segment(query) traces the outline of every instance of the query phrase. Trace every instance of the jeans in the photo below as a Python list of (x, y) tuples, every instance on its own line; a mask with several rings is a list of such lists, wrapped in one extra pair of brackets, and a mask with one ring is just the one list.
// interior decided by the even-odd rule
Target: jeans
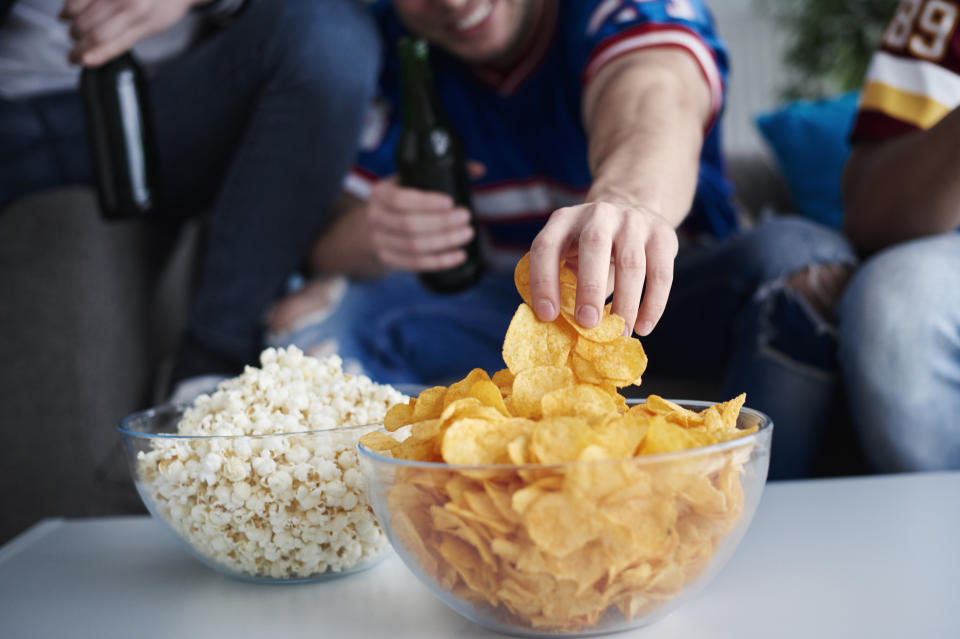
[(866, 459), (875, 470), (883, 472), (960, 469), (960, 290), (960, 234), (952, 233), (903, 243), (876, 254), (862, 265), (846, 290), (839, 309), (840, 358), (853, 419)]
[[(206, 215), (199, 279), (188, 319), (187, 334), (207, 349), (238, 365), (255, 361), (262, 344), (263, 317), (269, 304), (281, 293), (288, 274), (296, 270), (315, 234), (329, 222), (330, 207), (341, 191), (341, 180), (353, 161), (363, 117), (376, 88), (380, 46), (375, 26), (364, 8), (352, 0), (283, 0), (251, 3), (232, 24), (208, 36), (185, 55), (159, 69), (149, 81), (166, 203), (164, 218)], [(92, 182), (82, 107), (76, 91), (0, 103), (0, 204), (39, 189)]]
[[(642, 340), (650, 362), (647, 375), (698, 377), (721, 382), (723, 393), (715, 401), (747, 392), (747, 404), (769, 414), (775, 422), (771, 477), (782, 478), (808, 475), (819, 440), (830, 418), (838, 383), (835, 331), (784, 283), (786, 276), (816, 263), (853, 263), (854, 255), (848, 243), (837, 232), (800, 219), (775, 218), (750, 231), (715, 244), (682, 249), (676, 261), (673, 289), (664, 315), (652, 334)], [(449, 296), (434, 295), (423, 288), (412, 273), (397, 273), (376, 281), (352, 283), (335, 311), (326, 319), (281, 338), (308, 350), (323, 344), (323, 350), (339, 353), (347, 366), (385, 383), (449, 383), (476, 367), (491, 371), (504, 367), (500, 352), (507, 326), (521, 300), (514, 287), (512, 273), (489, 274), (472, 290)]]

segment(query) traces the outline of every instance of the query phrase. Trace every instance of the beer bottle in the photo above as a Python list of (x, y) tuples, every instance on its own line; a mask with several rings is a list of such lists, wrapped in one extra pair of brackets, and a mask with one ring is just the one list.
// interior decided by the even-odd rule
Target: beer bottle
[(83, 68), (80, 78), (80, 91), (83, 101), (94, 175), (102, 214), (107, 219), (139, 218), (154, 211), (159, 207), (159, 164), (145, 76), (132, 54), (128, 52), (117, 57), (96, 68)]
[[(404, 37), (398, 43), (401, 75), (402, 123), (396, 150), (396, 159), (398, 178), (401, 185), (419, 190), (444, 192), (452, 197), (456, 205), (465, 207), (473, 214), (465, 159), (460, 141), (445, 119), (436, 94), (429, 62), (427, 42)], [(419, 276), (423, 284), (432, 291), (440, 293), (452, 293), (472, 287), (480, 278), (483, 271), (475, 218), (470, 215), (475, 237), (463, 248), (467, 256), (464, 262), (450, 269), (422, 272)]]

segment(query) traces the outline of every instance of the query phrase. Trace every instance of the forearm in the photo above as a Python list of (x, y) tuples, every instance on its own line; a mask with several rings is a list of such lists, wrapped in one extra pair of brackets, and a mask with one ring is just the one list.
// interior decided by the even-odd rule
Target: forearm
[(616, 82), (600, 89), (590, 132), (590, 164), (594, 182), (587, 196), (590, 201), (606, 201), (654, 211), (677, 228), (690, 209), (696, 188), (705, 121), (709, 115), (709, 97), (704, 87), (691, 88), (684, 78), (669, 67), (648, 67), (632, 75), (629, 82)]
[(335, 207), (336, 220), (314, 241), (309, 257), (309, 264), (312, 272), (317, 274), (342, 275), (352, 278), (364, 279), (382, 275), (386, 269), (378, 258), (372, 240), (365, 209), (367, 205), (363, 200), (345, 194), (340, 197)]
[(868, 143), (857, 146), (847, 162), (844, 178), (845, 230), (860, 250), (869, 253), (904, 240), (951, 231), (960, 226), (960, 172), (956, 168), (960, 159), (960, 110), (955, 110), (930, 130), (913, 132), (898, 138), (880, 143)]

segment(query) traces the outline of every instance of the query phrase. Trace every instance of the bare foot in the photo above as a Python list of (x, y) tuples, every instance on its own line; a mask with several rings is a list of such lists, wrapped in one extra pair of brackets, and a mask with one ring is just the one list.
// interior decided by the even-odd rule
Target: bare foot
[(268, 312), (266, 318), (267, 330), (271, 333), (282, 333), (294, 330), (306, 324), (318, 322), (327, 318), (337, 306), (346, 291), (347, 283), (343, 277), (323, 277), (310, 280), (303, 288), (277, 301)]

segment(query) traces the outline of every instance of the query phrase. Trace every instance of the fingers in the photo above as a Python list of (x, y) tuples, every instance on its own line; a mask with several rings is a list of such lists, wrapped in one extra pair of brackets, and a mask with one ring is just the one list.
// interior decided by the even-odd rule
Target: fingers
[[(582, 327), (591, 328), (599, 323), (606, 297), (614, 235), (619, 221), (613, 211), (607, 212), (599, 210), (583, 228), (579, 236), (576, 305), (575, 318)], [(595, 205), (599, 208), (605, 205)]]
[(432, 211), (416, 208), (401, 208), (382, 205), (371, 208), (371, 217), (378, 227), (401, 234), (409, 235), (428, 234), (460, 228), (469, 228), (470, 214), (468, 210), (462, 207), (441, 209)]
[(70, 54), (70, 62), (90, 67), (99, 66), (129, 50), (142, 38), (146, 35), (138, 16), (124, 13), (111, 18), (99, 25), (79, 38)]
[(546, 322), (553, 321), (558, 316), (560, 307), (559, 274), (560, 262), (576, 233), (579, 222), (578, 207), (571, 207), (563, 209), (559, 209), (552, 214), (545, 225), (532, 242), (530, 252), (530, 292), (534, 310), (539, 320)]
[(459, 265), (467, 258), (463, 247), (473, 239), (474, 231), (470, 223), (470, 213), (464, 207), (455, 207), (450, 195), (400, 187), (393, 178), (382, 181), (375, 186), (368, 204), (367, 216), (378, 257), (384, 264), (393, 268), (416, 271), (427, 271), (447, 269)]
[(128, 50), (144, 35), (142, 23), (147, 19), (150, 13), (150, 4), (132, 0), (125, 2), (118, 2), (114, 0), (94, 0), (80, 7), (79, 2), (65, 7), (64, 12), (71, 22), (70, 34), (76, 43), (70, 53), (70, 61), (87, 66), (97, 66)]
[(181, 18), (193, 4), (193, 0), (67, 0), (60, 14), (60, 18), (71, 21), (70, 33), (76, 43), (69, 55), (70, 61), (90, 67), (98, 66), (129, 50), (141, 39), (164, 30)]
[(90, 6), (100, 0), (66, 0), (62, 9), (59, 15), (59, 18), (65, 20), (72, 20)]
[(375, 232), (374, 240), (378, 247), (391, 252), (413, 255), (441, 253), (460, 249), (472, 240), (474, 235), (473, 229), (468, 225), (454, 227), (449, 230), (431, 233), (409, 234), (399, 234), (382, 227)]
[(426, 191), (399, 186), (394, 176), (376, 184), (371, 192), (371, 200), (381, 206), (397, 210), (444, 211), (451, 209), (454, 205), (452, 197), (446, 193)]
[(108, 1), (102, 0), (90, 1), (81, 8), (71, 10), (69, 16), (62, 14), (65, 18), (70, 20), (70, 36), (77, 41), (114, 15), (116, 8)]
[(642, 335), (648, 335), (664, 313), (672, 283), (674, 262), (678, 249), (677, 233), (661, 216), (648, 211), (599, 202), (556, 210), (532, 244), (530, 254), (530, 289), (535, 312), (541, 321), (553, 321), (559, 307), (559, 263), (566, 256), (568, 266), (576, 265), (577, 280), (575, 319), (582, 327), (591, 328), (600, 321), (611, 281), (614, 285), (612, 311), (625, 319), (624, 335), (629, 335), (634, 328)]
[(636, 332), (642, 336), (648, 335), (662, 316), (666, 306), (673, 280), (673, 268), (678, 249), (678, 243), (675, 232), (671, 229), (659, 229), (655, 228), (646, 244), (646, 274), (645, 281), (646, 287), (635, 325)]
[(634, 328), (641, 300), (646, 275), (647, 263), (646, 253), (644, 245), (627, 241), (618, 243), (614, 250), (615, 285), (611, 312), (625, 318), (624, 336), (629, 336)]

